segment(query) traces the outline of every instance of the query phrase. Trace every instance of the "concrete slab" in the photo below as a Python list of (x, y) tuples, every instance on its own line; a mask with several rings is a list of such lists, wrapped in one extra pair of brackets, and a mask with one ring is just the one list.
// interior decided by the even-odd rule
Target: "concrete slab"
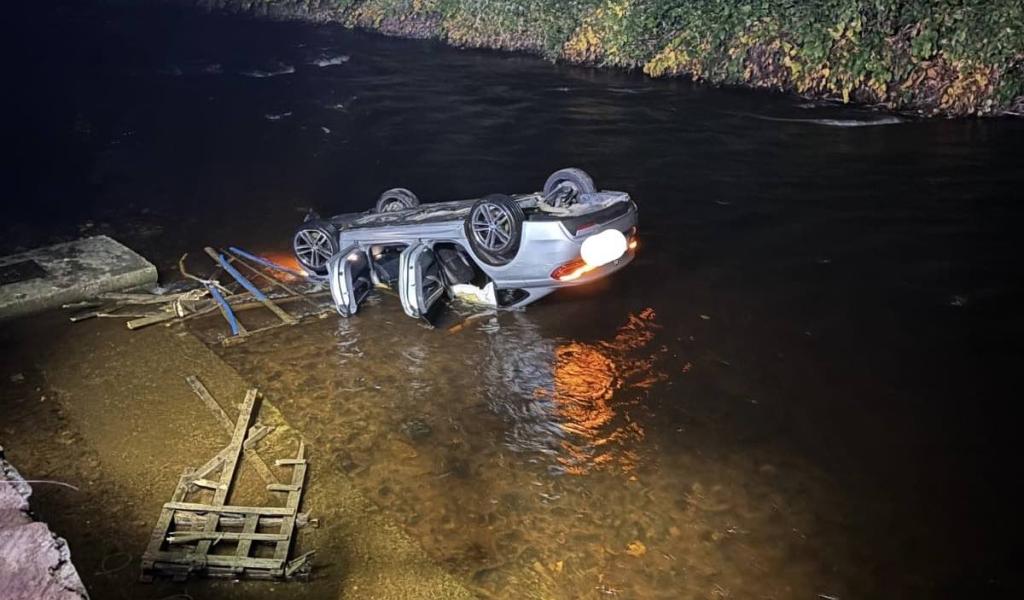
[(92, 297), (100, 293), (120, 290), (156, 283), (157, 271), (155, 266), (130, 249), (107, 236), (95, 236), (0, 258), (0, 319), (32, 313)]

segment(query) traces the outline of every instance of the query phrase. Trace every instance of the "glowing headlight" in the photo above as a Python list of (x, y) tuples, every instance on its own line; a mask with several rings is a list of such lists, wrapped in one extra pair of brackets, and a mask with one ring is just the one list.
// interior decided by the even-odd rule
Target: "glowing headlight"
[(607, 264), (621, 257), (627, 251), (627, 240), (623, 233), (614, 229), (609, 229), (587, 238), (583, 241), (581, 249), (581, 257), (586, 264), (592, 267), (596, 267)]

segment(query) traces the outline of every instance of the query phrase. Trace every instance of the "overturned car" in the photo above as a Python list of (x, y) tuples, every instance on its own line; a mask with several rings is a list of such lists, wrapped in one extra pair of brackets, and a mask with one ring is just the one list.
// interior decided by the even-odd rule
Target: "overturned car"
[(591, 178), (583, 170), (572, 168), (557, 171), (548, 178), (541, 192), (518, 195), (491, 194), (482, 198), (421, 205), (413, 193), (400, 187), (382, 193), (373, 210), (324, 218), (309, 216), (294, 235), (292, 249), (305, 271), (327, 277), (337, 310), (344, 317), (352, 316), (374, 286), (396, 290), (408, 316), (427, 319), (444, 298), (460, 297), (499, 308), (518, 308), (542, 298), (557, 288), (578, 285), (609, 275), (632, 261), (637, 243), (637, 207), (626, 192), (597, 191)]

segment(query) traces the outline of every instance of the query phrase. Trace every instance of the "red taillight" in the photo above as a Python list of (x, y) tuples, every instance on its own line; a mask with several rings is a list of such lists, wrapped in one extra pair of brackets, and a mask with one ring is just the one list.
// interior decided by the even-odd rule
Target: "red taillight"
[(631, 251), (635, 250), (638, 246), (638, 232), (637, 227), (633, 226), (627, 234), (627, 248)]
[(551, 278), (561, 281), (569, 281), (576, 280), (584, 274), (594, 269), (594, 267), (585, 263), (580, 257), (573, 260), (556, 268), (551, 274)]

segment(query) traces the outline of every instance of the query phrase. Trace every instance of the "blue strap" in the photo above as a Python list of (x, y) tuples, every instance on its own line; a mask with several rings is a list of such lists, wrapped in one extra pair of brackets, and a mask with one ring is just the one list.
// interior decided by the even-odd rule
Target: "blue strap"
[(238, 256), (252, 261), (269, 268), (303, 278), (309, 278), (306, 273), (284, 266), (258, 255), (253, 254), (237, 247), (232, 246), (228, 248), (229, 252)]
[(223, 254), (218, 254), (218, 259), (221, 266), (240, 284), (255, 297), (258, 301), (265, 302), (267, 298), (260, 289), (255, 286), (227, 261)]
[(230, 306), (216, 287), (210, 284), (206, 284), (206, 286), (214, 300), (223, 308), (224, 315), (228, 322), (233, 336), (239, 335), (239, 327), (237, 319)]

